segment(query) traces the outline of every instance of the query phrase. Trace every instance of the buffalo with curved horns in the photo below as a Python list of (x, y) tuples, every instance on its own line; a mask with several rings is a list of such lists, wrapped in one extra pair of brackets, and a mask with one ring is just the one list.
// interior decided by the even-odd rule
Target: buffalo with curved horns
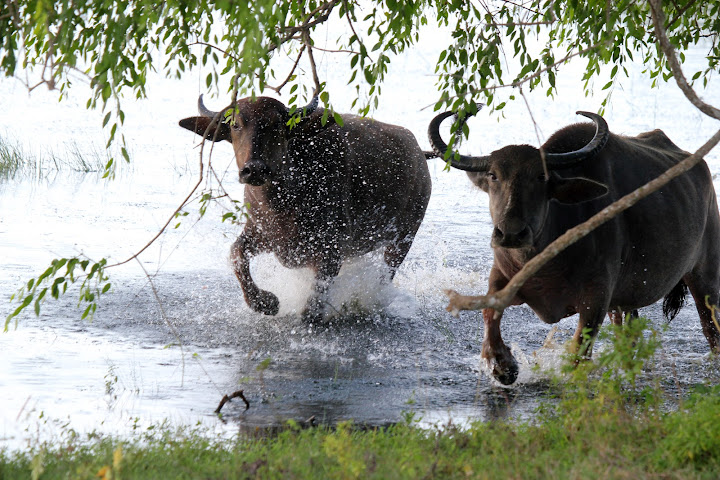
[(425, 156), (413, 135), (405, 128), (351, 115), (342, 115), (343, 127), (331, 120), (322, 126), (323, 109), (318, 108), (317, 96), (305, 109), (303, 119), (291, 129), (288, 124), (292, 114), (284, 104), (269, 97), (245, 98), (220, 112), (210, 111), (204, 106), (201, 95), (198, 102), (200, 116), (182, 119), (179, 125), (212, 141), (232, 142), (241, 182), (245, 184), (244, 195), (249, 217), (242, 233), (231, 249), (231, 259), (248, 305), (255, 311), (270, 315), (279, 313), (279, 301), (277, 296), (258, 287), (251, 276), (249, 262), (251, 256), (264, 252), (273, 252), (282, 265), (288, 268), (311, 267), (316, 277), (313, 292), (303, 312), (303, 317), (310, 322), (322, 318), (329, 283), (338, 274), (344, 259), (361, 255), (384, 246), (384, 260), (390, 268), (390, 279), (406, 257), (424, 215), (431, 191), (431, 183)]
[[(712, 350), (720, 354), (720, 333), (714, 325), (711, 310), (705, 304), (718, 305), (720, 289), (720, 218), (711, 176), (705, 161), (694, 167), (570, 246), (539, 270), (518, 292), (513, 304), (528, 304), (543, 322), (553, 323), (578, 312), (579, 322), (573, 339), (580, 348), (585, 328), (594, 337), (606, 314), (615, 322), (622, 322), (622, 314), (651, 304), (664, 297), (663, 310), (668, 319), (673, 318), (682, 306), (688, 289), (694, 298), (704, 334)], [(631, 137), (612, 134), (601, 115), (578, 111), (595, 122), (568, 126), (554, 133), (543, 146), (549, 174), (545, 177), (539, 149), (526, 145), (507, 146), (486, 156), (460, 155), (451, 166), (467, 171), (472, 181), (489, 195), (489, 208), (494, 227), (491, 242), (495, 260), (489, 276), (489, 295), (504, 288), (512, 277), (532, 258), (567, 230), (583, 222), (615, 201), (663, 173), (689, 155), (678, 147), (659, 129)], [(485, 329), (482, 353), (497, 380), (504, 384), (514, 383), (518, 373), (517, 362), (501, 338), (499, 313), (490, 308), (483, 310)], [(438, 154), (443, 155), (447, 148), (439, 133), (439, 124), (453, 113), (445, 112), (434, 118), (429, 127), (430, 142)]]

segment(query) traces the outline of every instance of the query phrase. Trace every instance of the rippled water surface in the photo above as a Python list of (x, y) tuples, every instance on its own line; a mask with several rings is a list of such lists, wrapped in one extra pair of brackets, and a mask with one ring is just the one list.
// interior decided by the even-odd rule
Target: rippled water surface
[[(467, 293), (484, 293), (492, 259), (487, 196), (473, 188), (462, 172), (443, 172), (440, 164), (431, 162), (433, 193), (427, 215), (410, 253), (391, 286), (378, 282), (385, 272), (377, 255), (348, 262), (333, 286), (331, 303), (345, 312), (326, 325), (307, 325), (296, 317), (309, 291), (310, 272), (283, 270), (271, 256), (259, 257), (252, 267), (258, 283), (280, 296), (281, 312), (272, 318), (248, 310), (226, 256), (240, 228), (220, 221), (221, 211), (213, 206), (201, 220), (194, 205), (177, 229), (172, 229), (135, 261), (109, 271), (114, 288), (103, 298), (92, 323), (80, 319), (75, 289), (58, 301), (45, 301), (39, 317), (25, 313), (0, 336), (0, 440), (13, 445), (74, 430), (119, 433), (166, 420), (175, 425), (203, 424), (224, 432), (277, 425), (290, 418), (329, 423), (350, 419), (371, 425), (400, 421), (404, 412), (416, 412), (426, 423), (531, 416), (546, 389), (545, 380), (532, 366), (553, 367), (560, 361), (561, 343), (570, 336), (577, 319), (562, 320), (553, 340), (542, 346), (551, 327), (541, 323), (527, 307), (511, 307), (503, 321), (503, 333), (522, 365), (517, 385), (502, 389), (485, 375), (480, 358), (482, 324), (479, 314), (465, 313), (455, 319), (445, 312), (444, 287)], [(29, 279), (42, 272), (53, 258), (78, 255), (122, 261), (137, 251), (157, 232), (197, 181), (197, 152), (193, 135), (176, 126), (179, 119), (193, 114), (199, 83), (158, 80), (149, 88), (150, 101), (127, 102), (127, 134), (133, 165), (123, 165), (113, 182), (65, 170), (0, 179), (0, 295), (6, 299)], [(85, 91), (58, 105), (55, 93), (36, 91), (30, 98), (17, 81), (5, 79), (0, 84), (0, 98), (6, 113), (0, 120), (0, 136), (20, 141), (31, 154), (40, 156), (51, 150), (60, 156), (74, 145), (91, 150), (105, 144), (99, 112), (84, 111)], [(605, 116), (613, 132), (631, 134), (660, 127), (684, 149), (695, 150), (717, 127), (694, 111), (671, 85), (651, 92), (638, 72), (617, 91)], [(664, 347), (656, 367), (672, 392), (698, 383), (719, 381), (718, 360), (710, 360), (693, 304), (689, 304), (663, 334)], [(414, 61), (399, 61), (400, 76), (390, 78), (378, 119), (407, 126), (426, 149), (425, 129), (432, 117), (433, 79), (427, 75), (435, 55), (417, 53)], [(515, 102), (500, 121), (483, 115), (471, 122), (472, 139), (463, 147), (474, 153), (486, 153), (508, 143), (538, 143), (523, 102)], [(528, 101), (545, 137), (575, 119), (574, 110), (597, 110), (600, 100), (584, 97), (570, 77), (554, 100), (531, 94)], [(217, 147), (214, 164), (233, 198), (242, 198), (228, 145)], [(243, 388), (251, 407), (246, 412), (240, 400), (224, 406), (222, 422), (212, 413), (223, 395)], [(643, 310), (657, 328), (664, 325), (658, 304)], [(714, 174), (720, 170), (718, 153), (707, 158)], [(3, 301), (0, 313), (3, 318), (16, 307)], [(707, 99), (720, 104), (718, 93), (706, 93)]]

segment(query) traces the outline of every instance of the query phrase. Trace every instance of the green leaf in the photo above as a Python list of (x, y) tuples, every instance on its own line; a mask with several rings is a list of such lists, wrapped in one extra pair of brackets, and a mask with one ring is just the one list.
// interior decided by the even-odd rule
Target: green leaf
[(368, 84), (373, 85), (375, 82), (375, 77), (373, 73), (369, 67), (368, 67), (364, 69), (364, 73), (365, 79)]

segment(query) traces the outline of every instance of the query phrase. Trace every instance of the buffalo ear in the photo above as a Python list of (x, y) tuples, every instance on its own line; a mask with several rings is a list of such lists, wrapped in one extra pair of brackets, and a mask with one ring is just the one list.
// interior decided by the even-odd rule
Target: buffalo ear
[(485, 192), (488, 193), (489, 188), (487, 176), (487, 172), (483, 171), (481, 172), (466, 172), (467, 175), (471, 182)]
[(589, 201), (603, 196), (608, 193), (608, 189), (606, 185), (589, 179), (580, 177), (570, 178), (562, 178), (556, 175), (551, 175), (549, 189), (549, 197), (565, 204), (574, 204)]
[(223, 141), (221, 140), (231, 141), (230, 130), (227, 124), (223, 123), (218, 124), (213, 122), (213, 119), (207, 117), (201, 116), (199, 117), (191, 117), (180, 120), (179, 125), (184, 128), (202, 136), (205, 135), (206, 140), (215, 141)]

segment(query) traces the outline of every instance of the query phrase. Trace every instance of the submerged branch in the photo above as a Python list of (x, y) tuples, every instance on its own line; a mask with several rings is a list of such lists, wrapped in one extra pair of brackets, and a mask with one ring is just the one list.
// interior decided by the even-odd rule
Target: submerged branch
[(244, 390), (240, 390), (232, 393), (233, 394), (227, 395), (227, 394), (223, 396), (218, 406), (214, 412), (216, 414), (220, 414), (221, 409), (223, 408), (225, 404), (229, 402), (234, 398), (240, 398), (244, 401), (245, 405), (247, 411), (250, 407), (250, 404), (244, 395)]

